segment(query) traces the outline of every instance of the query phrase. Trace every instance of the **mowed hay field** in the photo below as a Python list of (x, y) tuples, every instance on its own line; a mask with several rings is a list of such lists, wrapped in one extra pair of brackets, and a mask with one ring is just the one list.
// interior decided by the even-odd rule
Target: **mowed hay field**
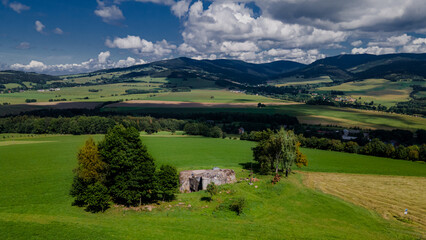
[[(203, 239), (418, 239), (419, 236), (410, 225), (406, 225), (394, 220), (386, 220), (375, 212), (304, 186), (300, 174), (292, 174), (289, 179), (283, 179), (278, 185), (272, 186), (270, 182), (271, 176), (255, 176), (260, 179), (255, 188), (244, 182), (223, 186), (213, 202), (200, 201), (208, 195), (204, 192), (177, 195), (177, 201), (153, 206), (153, 211), (136, 211), (114, 206), (105, 213), (95, 214), (87, 213), (83, 209), (71, 206), (72, 199), (68, 194), (72, 179), (72, 170), (76, 165), (76, 152), (89, 136), (50, 136), (32, 137), (18, 136), (13, 141), (27, 141), (25, 144), (0, 145), (0, 239), (186, 239), (190, 238)], [(250, 162), (252, 158), (250, 149), (255, 143), (236, 140), (195, 137), (143, 136), (142, 139), (157, 162), (174, 164), (180, 169), (206, 168), (213, 166), (234, 168), (238, 178), (248, 176), (248, 171), (243, 171), (240, 164)], [(247, 205), (241, 217), (231, 212), (218, 210), (219, 202), (236, 197), (246, 197)], [(99, 140), (103, 137), (96, 135), (94, 139)]]
[(342, 91), (347, 95), (357, 99), (361, 97), (362, 98), (358, 100), (362, 102), (367, 102), (374, 101), (375, 103), (384, 105), (388, 107), (395, 105), (398, 102), (404, 102), (410, 100), (410, 94), (412, 91), (411, 85), (420, 85), (425, 86), (426, 84), (424, 81), (401, 81), (393, 82), (389, 80), (383, 79), (367, 79), (362, 81), (344, 83), (340, 85), (329, 87), (322, 87), (317, 89), (320, 91)]
[[(325, 193), (333, 195), (352, 203), (371, 209), (379, 213), (386, 219), (398, 219), (418, 226), (424, 237), (426, 237), (426, 206), (425, 202), (426, 196), (426, 177), (388, 176), (368, 175), (332, 173), (308, 172), (310, 173), (304, 173), (305, 177), (304, 183), (311, 188), (320, 190)], [(408, 209), (408, 215), (404, 215), (404, 209)]]

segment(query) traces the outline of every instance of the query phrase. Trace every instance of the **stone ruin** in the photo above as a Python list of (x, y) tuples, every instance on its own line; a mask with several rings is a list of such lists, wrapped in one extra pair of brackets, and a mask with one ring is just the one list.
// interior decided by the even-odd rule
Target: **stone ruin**
[(180, 184), (180, 192), (184, 193), (187, 192), (194, 192), (204, 190), (206, 189), (209, 183), (213, 182), (217, 185), (219, 185), (236, 182), (236, 176), (234, 170), (230, 169), (224, 169), (214, 168), (211, 170), (189, 170), (180, 172), (179, 178)]

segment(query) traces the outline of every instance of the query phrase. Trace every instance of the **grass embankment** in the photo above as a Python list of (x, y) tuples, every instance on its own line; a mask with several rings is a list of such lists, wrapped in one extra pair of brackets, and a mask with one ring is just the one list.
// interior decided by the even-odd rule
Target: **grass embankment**
[[(200, 201), (207, 194), (203, 192), (187, 194), (179, 194), (176, 201), (155, 206), (152, 211), (128, 211), (122, 208), (113, 208), (102, 214), (90, 214), (79, 208), (71, 206), (72, 199), (68, 194), (73, 175), (72, 170), (76, 165), (76, 152), (88, 136), (51, 136), (53, 137), (31, 138), (31, 141), (48, 141), (50, 142), (0, 146), (0, 226), (0, 238), (5, 239), (150, 239), (168, 238), (179, 239), (195, 238), (200, 239), (221, 239), (225, 238), (266, 239), (300, 238), (317, 239), (399, 239), (415, 238), (411, 229), (395, 221), (388, 221), (370, 211), (317, 191), (304, 187), (299, 174), (294, 175), (275, 186), (271, 186), (269, 177), (257, 176), (262, 180), (256, 183), (258, 189), (244, 181), (240, 183), (223, 187), (220, 193), (213, 202)], [(179, 169), (201, 168), (214, 166), (234, 168), (238, 177), (247, 177), (248, 171), (242, 171), (240, 164), (250, 162), (252, 158), (250, 149), (255, 143), (245, 141), (214, 139), (195, 137), (142, 137), (150, 152), (157, 160), (157, 164), (166, 163), (177, 165)], [(220, 211), (215, 207), (228, 198), (245, 197), (248, 203), (243, 215), (239, 216), (229, 211)], [(99, 140), (102, 136), (94, 136)], [(414, 169), (419, 166), (410, 166)]]

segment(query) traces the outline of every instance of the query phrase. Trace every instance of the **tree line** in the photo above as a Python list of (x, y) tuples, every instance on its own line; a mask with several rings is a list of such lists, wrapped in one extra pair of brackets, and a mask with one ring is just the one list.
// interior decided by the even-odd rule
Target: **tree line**
[(74, 197), (73, 205), (84, 207), (87, 211), (94, 212), (105, 211), (112, 203), (128, 206), (136, 206), (145, 203), (150, 203), (161, 200), (166, 201), (173, 200), (178, 190), (179, 182), (178, 172), (174, 166), (166, 165), (162, 165), (159, 170), (156, 168), (155, 161), (147, 151), (146, 147), (141, 141), (138, 130), (132, 127), (128, 128), (118, 125), (108, 131), (103, 140), (97, 144), (91, 138), (87, 140), (84, 146), (78, 151), (78, 166), (74, 171), (75, 174), (70, 192), (70, 195)]
[(54, 118), (48, 117), (43, 118), (30, 116), (15, 116), (17, 117), (0, 118), (0, 133), (19, 133), (42, 134), (71, 134), (75, 135), (88, 134), (103, 134), (107, 133), (108, 129), (112, 128), (117, 125), (121, 125), (127, 127), (132, 127), (140, 131), (144, 131), (151, 134), (161, 131), (168, 131), (172, 132), (179, 131), (185, 131), (186, 134), (193, 135), (199, 135), (216, 138), (222, 138), (224, 134), (221, 128), (211, 123), (184, 120), (170, 119), (158, 119), (151, 117), (123, 117), (119, 116), (111, 117), (87, 116), (65, 117)]
[[(337, 139), (333, 139), (312, 137), (305, 137), (301, 134), (298, 135), (298, 140), (301, 144), (301, 146), (305, 147), (318, 149), (361, 154), (366, 155), (414, 161), (422, 161), (426, 162), (426, 144), (406, 146), (402, 145), (394, 146), (393, 144), (387, 143), (375, 138), (361, 146), (357, 142), (351, 141), (342, 141)], [(242, 140), (256, 141), (260, 142), (264, 139), (271, 135), (271, 130), (252, 132), (241, 137)]]

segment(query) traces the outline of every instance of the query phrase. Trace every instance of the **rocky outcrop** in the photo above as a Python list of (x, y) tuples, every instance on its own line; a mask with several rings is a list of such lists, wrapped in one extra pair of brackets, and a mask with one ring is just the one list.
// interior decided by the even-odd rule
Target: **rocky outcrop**
[(189, 170), (180, 172), (179, 180), (180, 182), (180, 191), (184, 193), (185, 192), (193, 192), (207, 189), (206, 188), (209, 183), (213, 182), (217, 185), (219, 185), (236, 182), (236, 178), (234, 170), (230, 169), (221, 169), (215, 168), (211, 170)]

